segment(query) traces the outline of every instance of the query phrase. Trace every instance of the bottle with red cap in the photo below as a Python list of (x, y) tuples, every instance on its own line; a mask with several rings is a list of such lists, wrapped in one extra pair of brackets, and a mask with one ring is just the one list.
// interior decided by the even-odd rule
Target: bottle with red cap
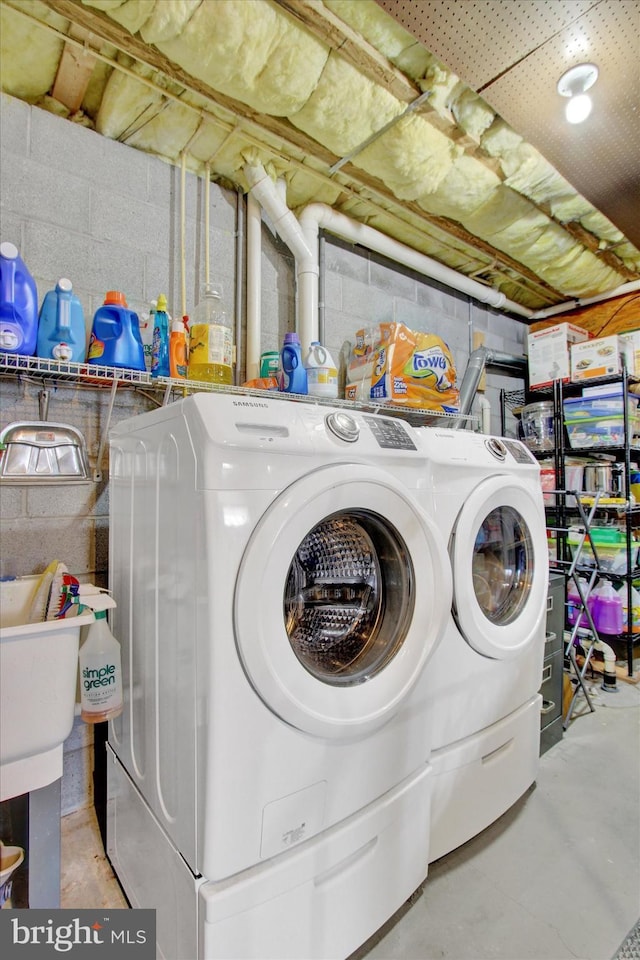
[(94, 314), (87, 360), (89, 364), (101, 365), (145, 371), (144, 349), (141, 338), (137, 313), (128, 309), (125, 295), (119, 291), (107, 291), (104, 303)]

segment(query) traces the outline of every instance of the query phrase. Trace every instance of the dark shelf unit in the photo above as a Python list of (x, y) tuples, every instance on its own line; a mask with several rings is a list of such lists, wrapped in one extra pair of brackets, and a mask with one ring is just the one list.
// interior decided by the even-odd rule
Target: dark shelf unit
[[(555, 505), (545, 508), (550, 529), (556, 530), (556, 563), (550, 564), (554, 572), (563, 573), (566, 577), (592, 574), (594, 568), (572, 562), (568, 541), (569, 525), (572, 519), (577, 520), (586, 528), (586, 539), (590, 541), (590, 528), (593, 517), (615, 516), (623, 527), (626, 539), (626, 573), (616, 573), (600, 569), (597, 557), (597, 548), (591, 547), (596, 558), (595, 571), (598, 577), (622, 583), (627, 589), (627, 630), (615, 638), (624, 643), (628, 675), (633, 676), (633, 657), (634, 637), (640, 643), (640, 634), (633, 634), (632, 611), (632, 581), (640, 576), (640, 568), (632, 566), (634, 530), (640, 529), (640, 504), (632, 504), (630, 497), (631, 462), (634, 455), (640, 462), (640, 440), (632, 447), (629, 428), (629, 384), (639, 380), (629, 376), (624, 368), (620, 375), (591, 381), (589, 385), (622, 384), (623, 418), (625, 443), (619, 446), (577, 448), (569, 446), (564, 426), (564, 398), (580, 396), (584, 383), (564, 383), (560, 380), (554, 381), (553, 389), (531, 391), (531, 399), (540, 399), (541, 395), (552, 396), (553, 404), (555, 447), (553, 453), (556, 480)], [(565, 464), (567, 457), (588, 457), (604, 453), (611, 455), (623, 466), (622, 475), (623, 490), (627, 492), (623, 503), (614, 504), (600, 503), (596, 496), (590, 505), (584, 499), (590, 492), (567, 489)], [(568, 505), (567, 500), (579, 496), (583, 499), (576, 507)], [(548, 459), (551, 452), (532, 451), (536, 457)], [(588, 517), (584, 505), (590, 506)]]

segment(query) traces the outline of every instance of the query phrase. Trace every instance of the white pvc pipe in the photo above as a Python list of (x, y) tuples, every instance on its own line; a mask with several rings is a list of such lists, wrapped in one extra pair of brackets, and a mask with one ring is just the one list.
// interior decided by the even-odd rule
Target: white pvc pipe
[(481, 432), (486, 435), (491, 434), (491, 406), (489, 401), (485, 395), (479, 395), (479, 402), (481, 417)]
[(205, 213), (205, 285), (209, 286), (210, 280), (210, 166), (208, 162), (205, 166), (205, 195), (204, 199)]
[(310, 342), (318, 337), (318, 278), (319, 274), (317, 241), (312, 247), (309, 246), (300, 224), (284, 200), (274, 182), (269, 176), (262, 165), (246, 165), (244, 172), (250, 187), (250, 195), (254, 196), (266, 211), (279, 235), (293, 253), (296, 263), (296, 272), (298, 287), (298, 316), (296, 324), (303, 350), (307, 349)]
[(595, 641), (591, 638), (587, 639), (581, 638), (581, 646), (586, 647), (593, 646), (593, 649), (603, 654), (604, 663), (603, 668), (604, 677), (609, 679), (608, 685), (603, 682), (603, 689), (613, 692), (617, 692), (616, 654), (612, 647), (601, 639)]
[(577, 300), (536, 312), (508, 299), (501, 293), (464, 275), (362, 223), (354, 221), (325, 204), (313, 202), (304, 208), (298, 221), (262, 165), (247, 165), (244, 170), (252, 192), (271, 218), (278, 233), (295, 256), (299, 303), (297, 327), (303, 348), (318, 337), (318, 238), (321, 229), (371, 250), (492, 307), (533, 320), (545, 317), (640, 289), (640, 280), (626, 284), (608, 293), (585, 299)]
[(259, 376), (259, 370), (261, 347), (261, 212), (260, 205), (253, 194), (249, 193), (247, 201), (247, 266), (246, 275), (247, 279), (246, 298), (246, 380), (254, 379)]
[(611, 299), (640, 289), (640, 280), (629, 282), (618, 287), (613, 290), (587, 298), (577, 298), (574, 300), (535, 312), (530, 314), (529, 319), (532, 320), (544, 319), (552, 316), (570, 311), (580, 307)]
[(313, 203), (304, 208), (300, 217), (300, 221), (309, 243), (313, 235), (317, 236), (320, 228), (381, 254), (416, 271), (493, 307), (529, 318), (532, 311), (507, 299), (505, 295), (456, 271), (364, 224), (352, 220), (325, 204)]

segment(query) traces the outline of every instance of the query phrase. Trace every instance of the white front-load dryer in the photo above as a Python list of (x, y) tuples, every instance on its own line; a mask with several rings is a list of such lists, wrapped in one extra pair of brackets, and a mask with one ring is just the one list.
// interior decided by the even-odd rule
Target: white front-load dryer
[(535, 780), (538, 767), (542, 668), (544, 655), (548, 562), (545, 519), (538, 464), (521, 442), (450, 429), (428, 428), (417, 430), (429, 467), (425, 504), (447, 542), (453, 578), (453, 601), (444, 636), (432, 659), (426, 680), (429, 728), (432, 734), (433, 791), (430, 860), (435, 860), (480, 832), (509, 808)]
[(427, 875), (431, 744), (426, 686), (429, 663), (447, 623), (451, 604), (451, 574), (443, 537), (421, 503), (427, 465), (411, 428), (401, 420), (276, 397), (201, 393), (118, 425), (111, 435), (110, 580), (117, 606), (112, 625), (123, 646), (124, 713), (110, 725), (110, 808), (108, 838), (110, 856), (132, 903), (157, 908), (160, 949), (165, 955), (217, 957), (344, 957), (372, 934)]

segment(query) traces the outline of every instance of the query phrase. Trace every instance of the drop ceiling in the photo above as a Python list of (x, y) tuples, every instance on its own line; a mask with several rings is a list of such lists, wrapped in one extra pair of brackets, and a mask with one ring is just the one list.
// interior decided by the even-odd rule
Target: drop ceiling
[[(640, 0), (296, 0), (0, 0), (2, 55), (0, 81), (4, 91), (138, 149), (151, 152), (233, 188), (247, 190), (244, 164), (259, 162), (286, 185), (286, 201), (294, 210), (320, 200), (500, 293), (526, 318), (541, 310), (607, 295), (640, 279), (638, 64)], [(582, 127), (567, 126), (555, 85), (563, 70), (587, 58), (597, 63), (601, 74), (593, 90), (594, 113)]]
[[(503, 119), (537, 149), (585, 198), (604, 214), (636, 245), (640, 247), (640, 3), (636, 0), (377, 0), (378, 4), (494, 108)], [(592, 115), (581, 125), (569, 125), (564, 118), (565, 99), (556, 92), (557, 81), (568, 68), (583, 62), (595, 63), (600, 74), (590, 93), (593, 103)]]

